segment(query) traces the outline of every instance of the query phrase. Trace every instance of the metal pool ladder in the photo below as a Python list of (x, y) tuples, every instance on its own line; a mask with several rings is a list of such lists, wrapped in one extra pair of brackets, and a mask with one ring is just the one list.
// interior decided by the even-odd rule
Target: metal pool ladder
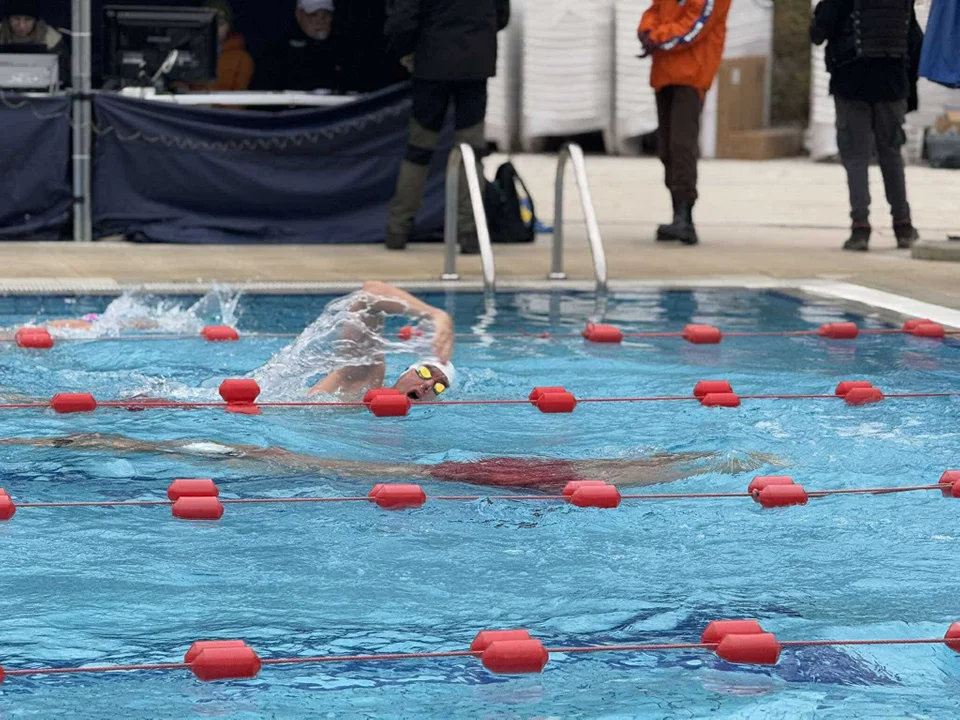
[(446, 177), (445, 219), (444, 230), (445, 254), (444, 271), (440, 278), (445, 281), (455, 281), (461, 279), (456, 270), (456, 261), (458, 250), (458, 218), (460, 170), (461, 164), (465, 170), (471, 206), (478, 237), (484, 285), (485, 291), (493, 291), (495, 287), (496, 277), (493, 251), (481, 191), (481, 184), (477, 169), (476, 157), (473, 148), (468, 144), (464, 143), (453, 147), (450, 153), (447, 166)]
[(590, 246), (594, 267), (597, 291), (602, 292), (607, 290), (607, 266), (604, 247), (588, 182), (583, 151), (578, 144), (570, 143), (564, 145), (559, 154), (555, 186), (555, 207), (551, 270), (548, 276), (549, 280), (564, 280), (567, 276), (563, 269), (563, 202), (565, 169), (568, 161), (572, 164), (586, 226), (587, 238)]

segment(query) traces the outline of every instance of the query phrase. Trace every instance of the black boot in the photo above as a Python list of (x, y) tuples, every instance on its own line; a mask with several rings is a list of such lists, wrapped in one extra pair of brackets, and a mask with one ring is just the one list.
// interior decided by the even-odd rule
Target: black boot
[(896, 239), (898, 249), (910, 249), (920, 238), (919, 234), (910, 220), (902, 222), (895, 222), (893, 227)]
[(869, 250), (869, 242), (872, 230), (870, 225), (862, 224), (855, 224), (852, 228), (851, 237), (847, 240), (843, 246), (843, 250), (865, 252)]
[(693, 221), (692, 215), (694, 203), (680, 202), (679, 205), (680, 223), (675, 226), (676, 238), (682, 243), (686, 245), (696, 245), (699, 241)]
[(680, 202), (674, 197), (672, 204), (673, 204), (673, 219), (671, 223), (659, 225), (657, 231), (656, 240), (659, 242), (666, 242), (675, 241), (679, 239), (676, 234), (678, 226), (682, 224), (682, 218), (679, 209)]

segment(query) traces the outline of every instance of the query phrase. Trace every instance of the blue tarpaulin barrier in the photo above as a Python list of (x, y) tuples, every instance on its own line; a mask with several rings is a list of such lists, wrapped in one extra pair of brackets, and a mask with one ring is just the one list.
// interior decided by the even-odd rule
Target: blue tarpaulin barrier
[(920, 63), (920, 75), (936, 83), (952, 88), (960, 88), (960, 0), (935, 0), (930, 11)]
[(59, 236), (60, 230), (69, 217), (72, 203), (72, 192), (70, 182), (70, 101), (67, 97), (26, 98), (6, 93), (0, 106), (0, 239), (28, 239), (49, 234)]
[[(409, 86), (396, 86), (335, 109), (293, 110), (276, 113), (193, 107), (100, 94), (94, 99), (97, 130), (94, 154), (94, 224), (97, 235), (122, 234), (133, 240), (182, 243), (372, 243), (384, 241), (387, 213), (405, 147), (410, 107)], [(442, 234), (446, 156), (453, 139), (449, 131), (434, 158), (433, 170), (415, 232), (416, 239), (436, 239)]]

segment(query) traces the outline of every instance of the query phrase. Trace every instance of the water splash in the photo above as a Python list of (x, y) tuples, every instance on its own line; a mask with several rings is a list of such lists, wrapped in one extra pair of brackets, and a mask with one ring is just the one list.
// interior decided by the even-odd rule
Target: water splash
[[(385, 313), (370, 313), (368, 307), (377, 299), (368, 293), (359, 291), (329, 303), (316, 321), (305, 329), (298, 338), (278, 352), (264, 365), (252, 373), (262, 390), (261, 398), (279, 400), (302, 399), (307, 389), (332, 371), (347, 366), (363, 367), (382, 363), (388, 353), (407, 352), (421, 356), (429, 354), (430, 343), (427, 337), (417, 337), (407, 341), (390, 338), (382, 330), (386, 317)], [(431, 335), (426, 327), (425, 336)]]
[(178, 302), (128, 291), (112, 301), (104, 311), (93, 322), (89, 329), (58, 328), (58, 335), (80, 337), (110, 337), (132, 332), (185, 334), (190, 335), (198, 333), (205, 325), (223, 324), (235, 327), (239, 319), (238, 306), (242, 293), (227, 286), (214, 285), (212, 289), (198, 301), (188, 306)]

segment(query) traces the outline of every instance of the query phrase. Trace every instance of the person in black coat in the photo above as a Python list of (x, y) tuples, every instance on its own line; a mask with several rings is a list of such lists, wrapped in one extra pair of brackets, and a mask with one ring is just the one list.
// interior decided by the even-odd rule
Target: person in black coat
[[(496, 74), (498, 32), (508, 25), (510, 13), (509, 0), (388, 0), (385, 33), (394, 56), (413, 74), (413, 105), (407, 146), (389, 216), (386, 243), (389, 249), (403, 249), (412, 234), (415, 216), (420, 206), (432, 158), (450, 103), (455, 109), (455, 142), (471, 144), (479, 156), (485, 143), (484, 126), (487, 98), (487, 80)], [(465, 183), (462, 177), (459, 222), (461, 252), (478, 253), (476, 230)]]
[(843, 246), (845, 250), (868, 251), (871, 232), (869, 217), (870, 198), (868, 172), (874, 141), (892, 214), (894, 231), (898, 247), (909, 248), (920, 238), (911, 220), (901, 149), (907, 138), (903, 129), (906, 112), (916, 108), (916, 63), (923, 36), (914, 12), (914, 0), (822, 0), (815, 9), (810, 31), (812, 43), (819, 45), (827, 41), (826, 64), (831, 75), (830, 92), (835, 97), (838, 147), (847, 173), (850, 196), (852, 227), (851, 236)]

